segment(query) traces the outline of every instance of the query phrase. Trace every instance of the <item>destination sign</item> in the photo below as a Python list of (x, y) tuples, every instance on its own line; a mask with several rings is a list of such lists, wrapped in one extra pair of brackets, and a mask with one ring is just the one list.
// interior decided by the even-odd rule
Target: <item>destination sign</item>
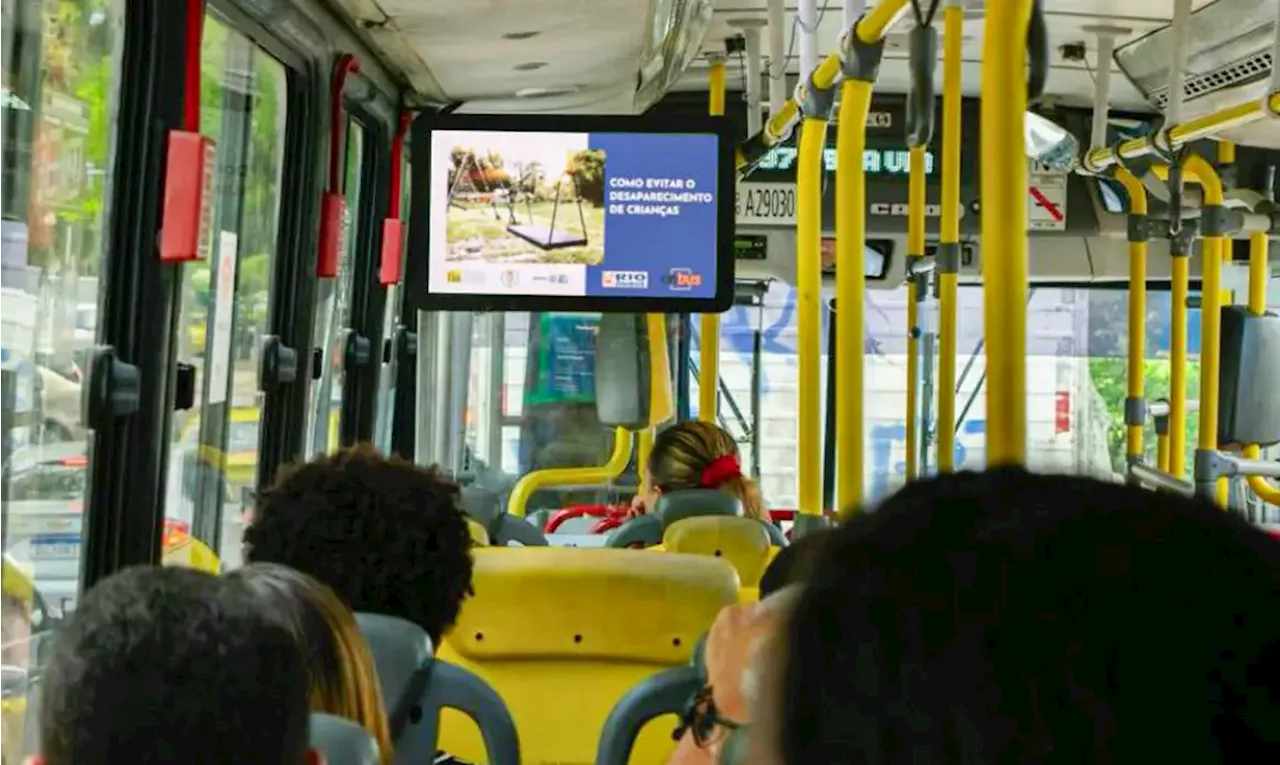
[[(869, 174), (882, 174), (907, 176), (909, 172), (909, 151), (904, 149), (866, 149), (863, 153), (863, 170)], [(784, 145), (776, 147), (766, 154), (755, 167), (759, 170), (793, 171), (798, 154), (797, 147)], [(828, 172), (835, 172), (837, 168), (837, 149), (833, 147), (824, 149), (823, 156), (824, 169)], [(934, 175), (937, 170), (937, 162), (934, 152), (925, 150), (925, 175)]]

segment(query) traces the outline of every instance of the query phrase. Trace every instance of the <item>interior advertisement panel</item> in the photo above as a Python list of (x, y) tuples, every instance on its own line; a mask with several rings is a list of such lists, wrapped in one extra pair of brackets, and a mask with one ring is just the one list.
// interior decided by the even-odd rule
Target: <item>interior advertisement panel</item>
[[(425, 290), (418, 290), (423, 307), (436, 310), (559, 309), (623, 312), (724, 310), (732, 297), (733, 227), (733, 146), (720, 122), (709, 118), (690, 124), (655, 123), (644, 118), (542, 118), (468, 115), (445, 118), (429, 131), (429, 231)], [(588, 129), (551, 129), (568, 123)]]

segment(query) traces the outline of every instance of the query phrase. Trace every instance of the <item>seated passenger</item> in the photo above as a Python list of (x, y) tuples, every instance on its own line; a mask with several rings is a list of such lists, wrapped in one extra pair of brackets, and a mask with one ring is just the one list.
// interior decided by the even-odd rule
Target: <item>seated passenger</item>
[(708, 634), (703, 651), (707, 683), (685, 713), (681, 728), (679, 745), (667, 765), (712, 765), (720, 761), (729, 736), (744, 734), (751, 718), (750, 712), (757, 687), (760, 657), (771, 653), (768, 648), (795, 602), (798, 592), (814, 566), (828, 532), (824, 531), (806, 536), (779, 552), (760, 579), (760, 602), (729, 606), (721, 611)]
[[(274, 484), (259, 495), (252, 524), (245, 531), (245, 560), (250, 563), (276, 563), (306, 573), (331, 588), (351, 610), (403, 618), (420, 626), (438, 648), (445, 633), (456, 622), (464, 599), (472, 593), (473, 566), (470, 529), (458, 504), (458, 487), (434, 468), (424, 468), (395, 457), (387, 458), (364, 444), (283, 469)], [(439, 765), (460, 762), (443, 753), (434, 760)]]
[(273, 485), (259, 494), (252, 523), (245, 531), (245, 558), (248, 563), (274, 562), (308, 574), (331, 588), (352, 610), (401, 617), (422, 627), (437, 647), (444, 633), (455, 623), (464, 600), (472, 591), (471, 533), (458, 503), (458, 488), (435, 469), (423, 468), (395, 457), (385, 458), (368, 446), (357, 446), (284, 468)]
[(1277, 638), (1276, 604), (1280, 602), (1280, 546), (1241, 518), (1199, 501), (1079, 477), (1035, 475), (1010, 467), (979, 474), (965, 473), (910, 484), (874, 511), (833, 532), (784, 632), (786, 661), (767, 663), (747, 761), (756, 765), (827, 763), (1223, 763), (1280, 761), (1280, 642)]
[(384, 764), (391, 762), (393, 750), (388, 730), (388, 722), (373, 657), (353, 615), (329, 588), (308, 575), (284, 566), (259, 562), (231, 572), (227, 578), (241, 582), (256, 595), (266, 610), (285, 625), (302, 648), (310, 684), (311, 711), (346, 718), (363, 726), (378, 743)]
[(695, 420), (686, 420), (659, 432), (656, 437), (645, 469), (644, 484), (645, 490), (636, 496), (632, 506), (639, 510), (653, 509), (660, 495), (665, 492), (695, 489), (716, 489), (729, 493), (741, 501), (746, 516), (768, 520), (763, 500), (757, 484), (742, 473), (737, 443), (729, 433), (713, 424)]
[(40, 737), (42, 752), (31, 761), (45, 765), (220, 765), (299, 765), (320, 762), (320, 756), (308, 748), (307, 678), (299, 648), (287, 631), (267, 614), (242, 584), (185, 568), (136, 567), (107, 578), (88, 591), (56, 638), (50, 662), (41, 682)]

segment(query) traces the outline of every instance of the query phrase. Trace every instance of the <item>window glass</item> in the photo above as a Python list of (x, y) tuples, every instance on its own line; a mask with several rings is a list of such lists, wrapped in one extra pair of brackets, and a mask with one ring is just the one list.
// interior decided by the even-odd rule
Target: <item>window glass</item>
[(97, 311), (107, 230), (106, 210), (114, 155), (119, 56), (123, 35), (124, 5), (110, 0), (5, 0), (3, 7), (3, 77), (0, 98), (3, 156), (0, 286), (0, 406), (4, 467), (0, 500), (0, 526), (3, 530), (3, 615), (0, 619), (0, 657), (3, 663), (3, 711), (0, 715), (0, 755), (6, 763), (18, 763), (35, 748), (34, 715), (27, 715), (30, 683), (47, 653), (48, 640), (63, 614), (74, 608), (79, 584), (83, 503), (87, 468), (86, 432), (81, 423), (81, 388), (84, 368), (97, 331)]
[[(398, 367), (396, 351), (393, 346), (391, 356), (381, 365), (377, 403), (377, 414), (374, 433), (374, 444), (385, 453), (390, 453), (391, 447)], [(395, 330), (400, 324), (403, 296), (403, 283), (398, 283), (388, 287), (385, 302), (382, 335), (385, 341), (395, 342)], [(411, 165), (407, 155), (402, 167), (401, 184), (401, 208), (398, 212), (402, 225), (402, 234), (405, 238), (401, 242), (401, 275), (404, 267), (404, 248), (407, 243), (411, 185)]]
[(217, 147), (214, 229), (210, 258), (183, 266), (181, 311), (178, 329), (179, 358), (195, 368), (196, 405), (188, 411), (174, 413), (166, 510), (171, 528), (191, 533), (171, 535), (182, 542), (165, 552), (166, 563), (191, 563), (190, 546), (201, 543), (219, 557), (224, 566), (238, 566), (244, 519), (243, 500), (256, 484), (261, 410), (257, 375), (260, 338), (267, 332), (269, 295), (277, 242), (280, 180), (284, 142), (287, 74), (285, 68), (246, 37), (213, 17), (206, 17), (203, 36), (200, 129)]
[(357, 241), (364, 147), (364, 130), (356, 121), (349, 119), (347, 124), (345, 162), (342, 191), (346, 204), (346, 219), (344, 223), (344, 245), (341, 249), (337, 279), (319, 280), (319, 297), (315, 327), (315, 347), (323, 350), (322, 374), (311, 387), (310, 444), (312, 452), (333, 451), (339, 447), (339, 427), (343, 382), (344, 341), (349, 323), (355, 248)]

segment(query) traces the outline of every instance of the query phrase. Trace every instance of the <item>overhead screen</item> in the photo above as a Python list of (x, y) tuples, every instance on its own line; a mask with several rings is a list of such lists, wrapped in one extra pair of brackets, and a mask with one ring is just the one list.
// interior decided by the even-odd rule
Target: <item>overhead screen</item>
[(660, 121), (644, 117), (454, 115), (433, 119), (428, 131), (430, 225), (423, 307), (438, 310), (587, 310), (611, 312), (707, 312), (727, 310), (733, 300), (733, 234), (734, 144), (726, 121), (707, 117)]

